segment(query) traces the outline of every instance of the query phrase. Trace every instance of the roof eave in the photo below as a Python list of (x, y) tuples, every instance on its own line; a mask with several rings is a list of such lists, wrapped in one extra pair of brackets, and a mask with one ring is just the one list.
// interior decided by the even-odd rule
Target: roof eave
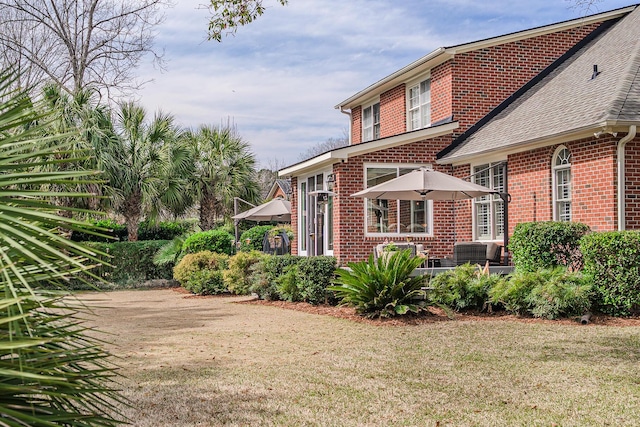
[(549, 136), (518, 142), (505, 147), (485, 150), (470, 154), (457, 156), (454, 154), (441, 159), (436, 160), (436, 164), (445, 164), (454, 166), (472, 163), (475, 159), (502, 154), (505, 158), (509, 155), (524, 151), (552, 145), (565, 143), (576, 140), (585, 138), (594, 137), (596, 133), (603, 131), (608, 132), (625, 132), (630, 125), (640, 125), (640, 121), (629, 121), (608, 120), (596, 123)]
[(458, 122), (450, 122), (444, 124), (415, 131), (407, 132), (402, 134), (363, 143), (355, 144), (325, 153), (305, 161), (280, 170), (279, 177), (289, 177), (302, 175), (308, 172), (314, 171), (354, 157), (386, 149), (450, 134), (459, 127)]

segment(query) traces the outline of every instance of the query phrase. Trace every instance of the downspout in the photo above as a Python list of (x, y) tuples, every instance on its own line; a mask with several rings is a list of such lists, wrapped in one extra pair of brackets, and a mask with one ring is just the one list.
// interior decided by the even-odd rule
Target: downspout
[(625, 148), (627, 143), (631, 140), (635, 138), (637, 129), (635, 125), (630, 125), (628, 134), (619, 141), (617, 147), (617, 170), (618, 178), (617, 176), (618, 190), (617, 199), (618, 217), (618, 230), (623, 232), (626, 228), (625, 215), (625, 196), (626, 198), (625, 189), (626, 184), (625, 173)]
[(345, 111), (341, 105), (340, 108), (340, 112), (346, 115), (348, 115), (349, 119), (348, 138), (348, 142), (350, 146), (352, 142), (352, 114), (350, 110), (349, 111)]

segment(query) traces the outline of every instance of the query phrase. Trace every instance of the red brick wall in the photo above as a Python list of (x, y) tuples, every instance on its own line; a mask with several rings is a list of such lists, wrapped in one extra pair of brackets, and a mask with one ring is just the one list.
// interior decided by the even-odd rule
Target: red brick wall
[(585, 26), (483, 49), (456, 55), (451, 61), (453, 79), (452, 86), (453, 117), (460, 122), (460, 127), (456, 132), (462, 133), (474, 124), (568, 50), (599, 26), (599, 24), (591, 24)]
[[(565, 31), (540, 36), (456, 55), (453, 59), (437, 66), (431, 72), (432, 123), (453, 115), (455, 120), (459, 120), (461, 127), (455, 132), (460, 135), (498, 105), (600, 25), (595, 23)], [(406, 132), (406, 92), (405, 85), (401, 85), (381, 95), (381, 138)], [(355, 107), (352, 111), (352, 142), (357, 143), (361, 141), (361, 107)]]
[(380, 137), (382, 138), (403, 133), (406, 131), (406, 118), (405, 114), (406, 96), (405, 84), (402, 84), (380, 95)]
[(351, 134), (351, 138), (352, 144), (356, 144), (361, 142), (362, 134), (362, 110), (361, 105), (352, 109), (351, 116), (352, 123)]
[[(625, 218), (626, 228), (629, 230), (640, 230), (640, 138), (637, 138), (627, 144), (625, 151), (625, 169), (626, 173), (625, 200), (625, 208), (626, 206)], [(619, 133), (617, 139), (621, 138)]]
[(431, 121), (436, 122), (451, 116), (453, 114), (452, 91), (453, 78), (452, 73), (453, 69), (451, 60), (446, 62), (436, 67), (431, 72)]
[[(617, 230), (616, 179), (616, 140), (611, 138), (590, 138), (565, 144), (571, 153), (572, 195), (572, 220), (585, 223), (595, 231)], [(552, 178), (551, 161), (557, 145), (518, 153), (508, 157), (508, 190), (512, 198), (509, 208), (509, 229), (511, 234), (515, 225), (522, 222), (553, 220)]]

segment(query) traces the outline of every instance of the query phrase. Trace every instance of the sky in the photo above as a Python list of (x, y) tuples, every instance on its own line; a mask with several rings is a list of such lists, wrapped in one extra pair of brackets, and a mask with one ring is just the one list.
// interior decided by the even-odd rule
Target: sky
[(181, 126), (194, 129), (203, 124), (218, 126), (233, 123), (243, 139), (249, 143), (261, 168), (278, 169), (298, 162), (305, 151), (331, 138), (344, 138), (348, 128), (348, 117), (334, 107), (354, 94), (436, 49), (550, 24), (630, 5), (634, 0), (597, 0), (588, 8), (575, 6), (580, 0), (292, 0), (284, 7), (275, 0), (264, 0), (267, 10), (263, 16), (219, 42), (206, 40), (209, 12), (201, 6), (207, 0), (175, 0), (177, 4), (164, 11), (167, 19), (157, 28), (156, 49), (164, 51), (165, 69), (161, 70), (146, 60), (139, 70), (139, 78), (147, 82), (138, 95), (141, 103), (151, 112), (160, 110), (173, 114)]

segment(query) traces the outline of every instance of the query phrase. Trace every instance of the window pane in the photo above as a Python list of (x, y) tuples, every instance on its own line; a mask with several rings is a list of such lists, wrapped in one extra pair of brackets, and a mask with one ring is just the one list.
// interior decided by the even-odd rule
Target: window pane
[(421, 110), (421, 126), (419, 127), (425, 127), (431, 124), (431, 119), (430, 110), (429, 106), (424, 106)]
[(504, 237), (504, 205), (501, 199), (500, 201), (494, 201), (493, 205), (494, 209), (494, 219), (495, 229), (496, 229), (494, 238), (499, 238)]
[(363, 110), (363, 124), (366, 128), (367, 127), (371, 126), (372, 114), (371, 106)]
[(410, 123), (411, 129), (409, 130), (415, 130), (420, 128), (420, 119), (419, 110), (412, 110), (414, 111), (410, 111), (409, 116), (410, 114)]
[[(474, 182), (479, 185), (489, 188), (491, 188), (490, 171), (489, 165), (482, 165), (474, 168)], [(488, 200), (490, 196), (482, 196), (476, 199), (481, 201)]]
[(560, 202), (559, 201), (557, 211), (558, 209), (558, 220), (563, 221), (571, 221), (571, 203), (569, 202)]
[(387, 200), (367, 200), (367, 232), (372, 233), (383, 233), (388, 232), (389, 226), (389, 208)]
[(557, 166), (566, 165), (570, 165), (570, 153), (567, 148), (563, 149), (558, 153), (556, 157), (555, 164)]
[(477, 235), (478, 238), (490, 238), (489, 212), (489, 204), (485, 203), (476, 203), (476, 213)]
[(419, 107), (420, 97), (418, 86), (415, 86), (409, 89), (409, 108), (412, 109)]
[[(390, 223), (394, 223), (397, 216), (395, 212), (395, 202), (391, 211), (391, 220), (390, 217), (390, 203), (386, 200), (367, 200), (367, 213), (366, 217), (367, 227), (367, 232), (372, 233), (377, 233), (388, 232)], [(397, 168), (377, 168), (367, 168), (366, 175), (366, 187), (368, 188), (390, 180), (397, 176)]]

